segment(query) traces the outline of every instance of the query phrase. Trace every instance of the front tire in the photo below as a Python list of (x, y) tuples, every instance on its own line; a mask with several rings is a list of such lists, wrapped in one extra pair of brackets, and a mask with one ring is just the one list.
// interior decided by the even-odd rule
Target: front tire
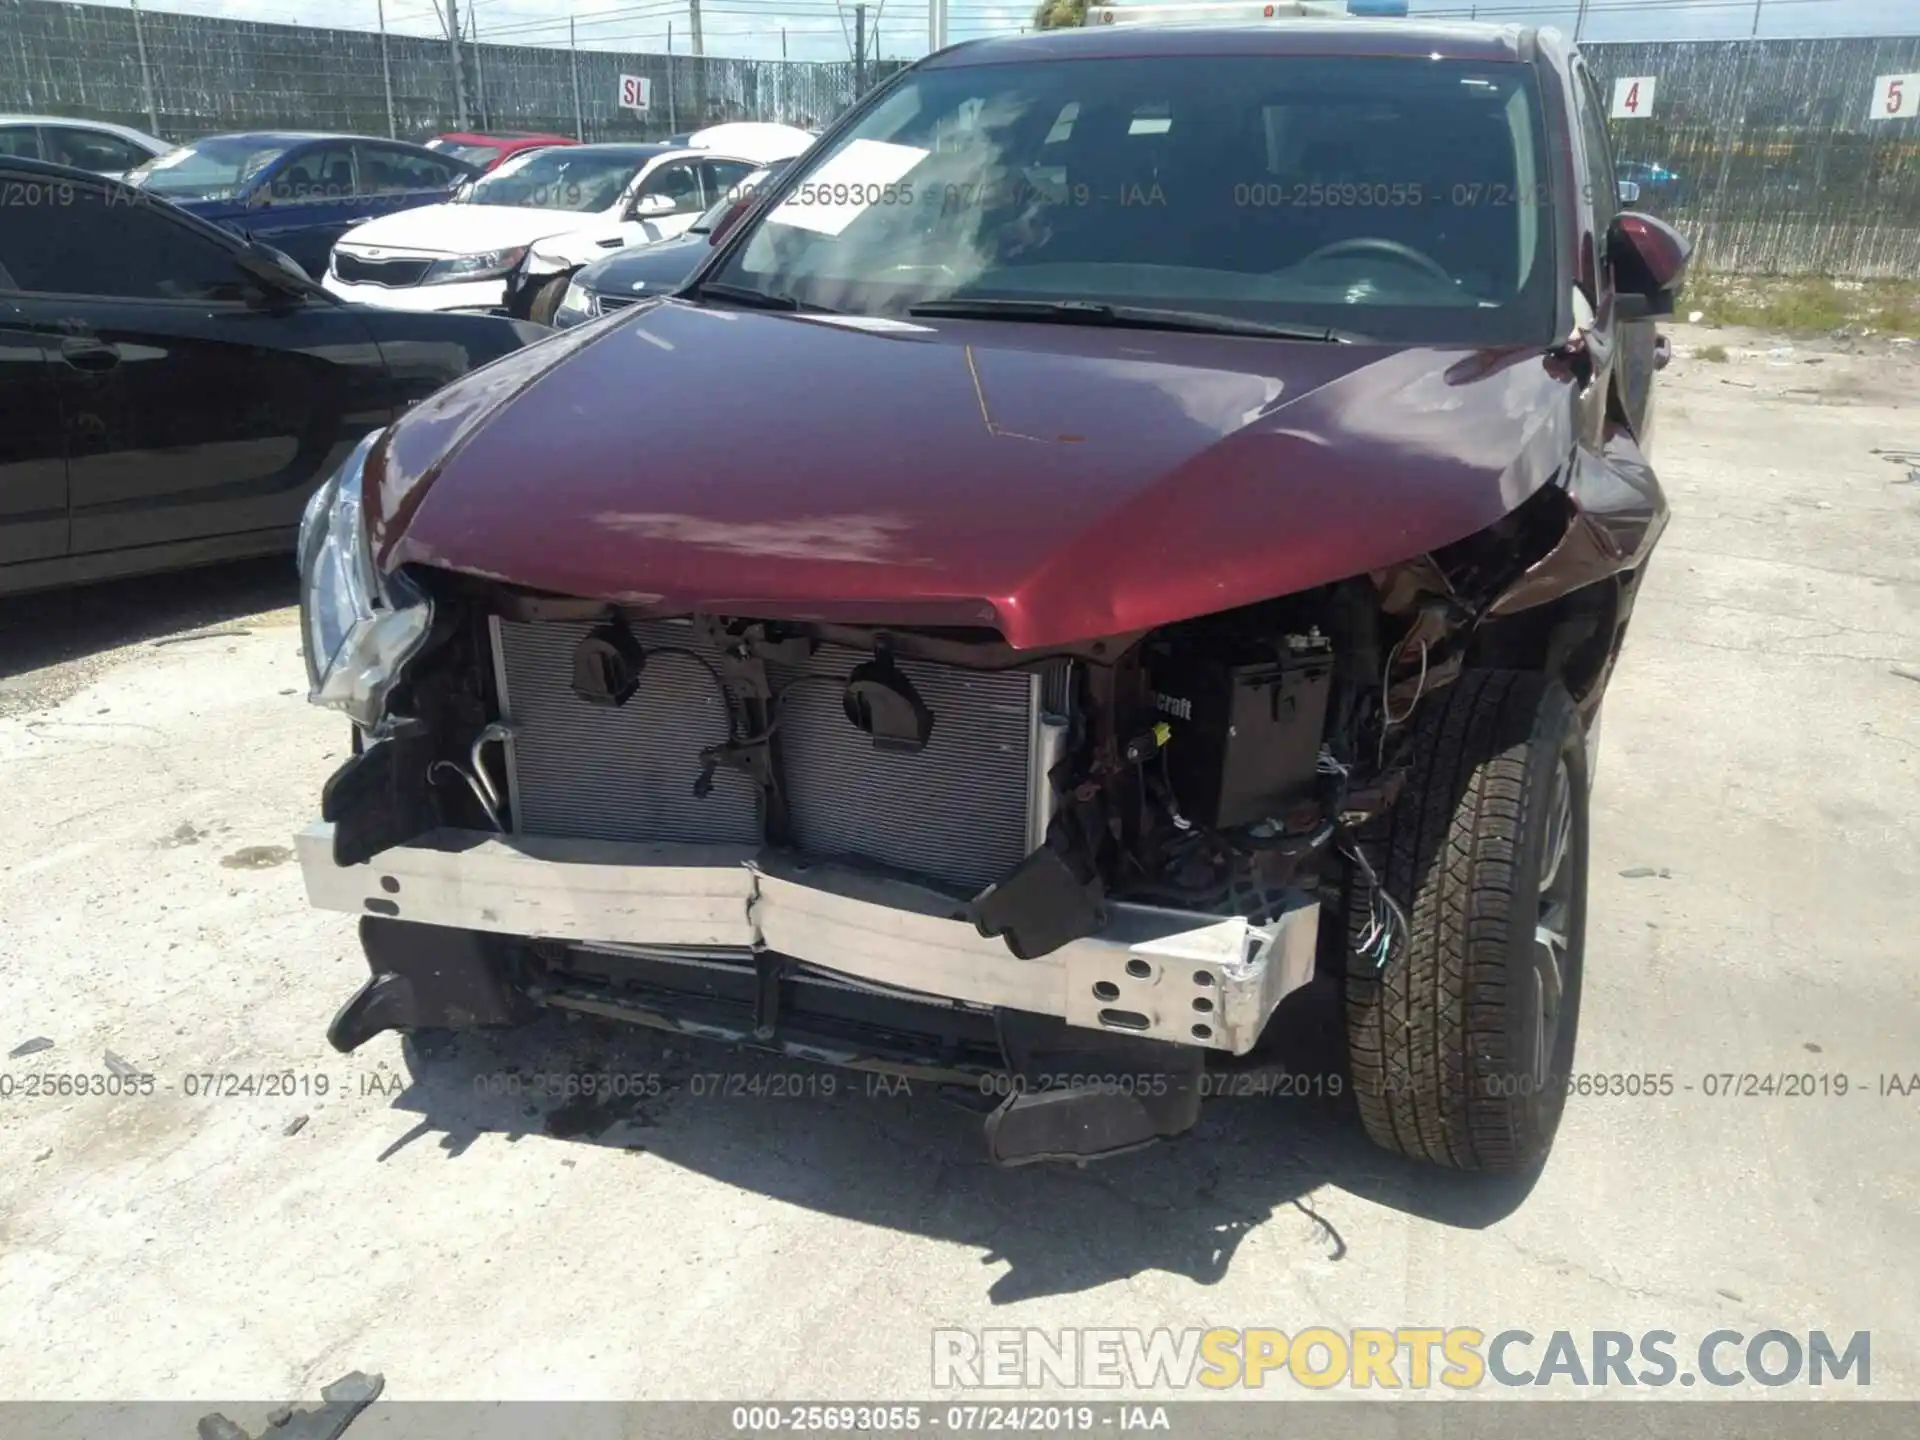
[(535, 323), (551, 326), (570, 281), (570, 275), (560, 275), (544, 282), (533, 292), (528, 304), (528, 318)]
[(1498, 1173), (1529, 1169), (1545, 1160), (1561, 1118), (1577, 1029), (1582, 974), (1588, 844), (1588, 775), (1585, 737), (1573, 700), (1557, 679), (1531, 672), (1471, 671), (1427, 701), (1415, 725), (1412, 773), (1399, 803), (1363, 834), (1360, 851), (1403, 912), (1383, 967), (1362, 950), (1375, 916), (1371, 883), (1357, 865), (1348, 888), (1349, 951), (1345, 988), (1349, 1057), (1361, 1119), (1370, 1138), (1390, 1151), (1445, 1167)]

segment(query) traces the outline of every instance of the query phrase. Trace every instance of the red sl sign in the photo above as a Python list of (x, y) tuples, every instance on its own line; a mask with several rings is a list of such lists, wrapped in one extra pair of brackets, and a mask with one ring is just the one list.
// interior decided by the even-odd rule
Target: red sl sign
[(643, 112), (650, 110), (651, 90), (651, 80), (647, 77), (622, 74), (619, 79), (618, 107)]

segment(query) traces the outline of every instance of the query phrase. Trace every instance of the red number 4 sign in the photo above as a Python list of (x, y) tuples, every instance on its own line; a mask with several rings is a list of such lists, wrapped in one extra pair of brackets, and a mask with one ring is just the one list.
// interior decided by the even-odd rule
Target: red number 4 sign
[(1657, 76), (1621, 77), (1614, 80), (1610, 118), (1619, 119), (1644, 118), (1652, 114)]

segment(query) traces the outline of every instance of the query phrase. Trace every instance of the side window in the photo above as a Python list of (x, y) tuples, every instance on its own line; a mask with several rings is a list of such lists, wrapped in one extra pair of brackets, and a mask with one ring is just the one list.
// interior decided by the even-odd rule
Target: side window
[(149, 159), (146, 153), (127, 141), (105, 132), (81, 127), (42, 126), (48, 158), (58, 163), (97, 172), (123, 172)]
[(728, 197), (749, 175), (753, 174), (756, 167), (736, 161), (712, 160), (701, 165), (702, 178), (705, 189), (705, 204), (710, 205), (715, 204), (723, 197)]
[(12, 184), (37, 201), (9, 208), (9, 222), (0, 235), (0, 263), (19, 291), (199, 303), (243, 300), (249, 290), (231, 252), (217, 242), (164, 215), (135, 191), (0, 175), (0, 184)]
[(353, 164), (350, 150), (344, 146), (330, 146), (298, 153), (271, 174), (263, 193), (277, 204), (323, 202), (352, 196), (355, 192)]
[(1618, 187), (1605, 120), (1605, 110), (1590, 72), (1582, 65), (1577, 68), (1578, 82), (1577, 98), (1580, 102), (1580, 120), (1589, 167), (1587, 179), (1591, 182), (1596, 231), (1603, 232), (1618, 210)]
[(454, 167), (431, 156), (387, 146), (364, 145), (356, 147), (358, 167), (357, 194), (373, 195), (445, 190), (453, 185), (458, 175)]
[(677, 161), (661, 165), (643, 182), (639, 193), (643, 196), (663, 195), (674, 202), (674, 210), (658, 212), (664, 214), (697, 213), (705, 208), (702, 203), (697, 162)]
[(39, 139), (35, 127), (28, 125), (8, 127), (0, 127), (0, 157), (13, 157), (29, 159), (41, 159)]

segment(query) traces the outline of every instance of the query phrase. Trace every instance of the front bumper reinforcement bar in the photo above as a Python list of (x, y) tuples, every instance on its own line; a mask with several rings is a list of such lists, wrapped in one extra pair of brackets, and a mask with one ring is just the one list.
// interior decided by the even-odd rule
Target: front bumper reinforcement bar
[(982, 936), (951, 897), (906, 881), (744, 846), (614, 842), (441, 829), (348, 867), (334, 863), (332, 824), (316, 821), (296, 837), (308, 896), (317, 908), (530, 939), (654, 946), (731, 947), (774, 953), (866, 982), (977, 1005), (1058, 1017), (1070, 1026), (1245, 1055), (1282, 999), (1313, 976), (1319, 902), (1295, 894), (1270, 923), (1114, 903), (1106, 930), (1031, 960), (1018, 959), (1002, 941)]

